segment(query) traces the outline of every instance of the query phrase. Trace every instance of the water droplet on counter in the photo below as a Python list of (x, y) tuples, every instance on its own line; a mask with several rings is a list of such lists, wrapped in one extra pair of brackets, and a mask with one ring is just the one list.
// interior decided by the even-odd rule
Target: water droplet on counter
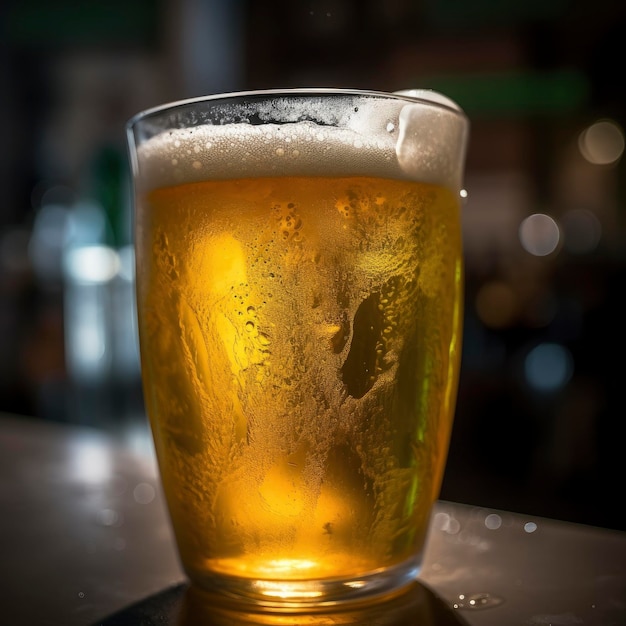
[(138, 483), (133, 492), (133, 494), (135, 501), (141, 504), (147, 504), (154, 500), (156, 494), (155, 490), (153, 486), (147, 483)]
[(443, 512), (440, 512), (435, 515), (435, 524), (438, 529), (443, 532), (454, 535), (459, 533), (461, 530), (461, 525), (459, 521), (455, 518), (448, 514)]
[(119, 513), (112, 509), (106, 508), (99, 511), (98, 516), (98, 521), (101, 525), (106, 526), (112, 526), (116, 525), (121, 522)]
[(452, 604), (454, 609), (470, 609), (474, 610), (479, 609), (486, 609), (501, 605), (504, 601), (504, 599), (486, 592), (482, 592), (469, 595), (459, 593), (458, 600)]
[(485, 517), (484, 523), (487, 528), (491, 530), (495, 530), (501, 527), (502, 523), (502, 518), (497, 514), (490, 514)]

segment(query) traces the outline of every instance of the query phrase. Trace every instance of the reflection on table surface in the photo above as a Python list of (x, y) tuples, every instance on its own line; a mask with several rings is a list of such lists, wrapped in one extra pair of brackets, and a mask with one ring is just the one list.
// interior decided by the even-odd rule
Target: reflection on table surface
[(398, 626), (402, 624), (492, 626), (535, 624), (605, 626), (626, 624), (626, 533), (448, 502), (437, 503), (420, 581), (406, 593), (383, 603), (344, 612), (300, 616), (241, 613), (189, 589), (179, 564), (161, 492), (153, 452), (143, 424), (108, 437), (99, 431), (0, 415), (0, 581), (0, 623), (9, 626), (82, 625), (187, 626), (197, 622), (215, 625), (236, 624), (364, 624)]
[(177, 626), (196, 626), (200, 624), (207, 626), (323, 626), (338, 625), (353, 626), (369, 624), (379, 626), (463, 626), (468, 624), (461, 615), (424, 585), (416, 581), (405, 591), (391, 598), (360, 604), (339, 610), (327, 610), (305, 614), (255, 611), (231, 605), (226, 605), (218, 599), (191, 587), (184, 583), (156, 594), (103, 620), (98, 621), (94, 626), (148, 626), (162, 624)]

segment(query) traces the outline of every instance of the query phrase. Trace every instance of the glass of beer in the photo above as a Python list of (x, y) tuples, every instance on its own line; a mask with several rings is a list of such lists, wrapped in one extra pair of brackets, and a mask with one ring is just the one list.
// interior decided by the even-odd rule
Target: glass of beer
[(147, 110), (130, 119), (127, 129), (134, 183), (138, 321), (144, 395), (164, 491), (182, 564), (193, 585), (253, 606), (310, 610), (392, 593), (414, 582), (420, 571), (431, 510), (439, 494), (453, 421), (460, 363), (463, 277), (460, 197), (468, 132), (468, 119), (453, 102), (435, 92), (385, 92), (334, 89), (299, 89), (243, 92), (182, 101)]

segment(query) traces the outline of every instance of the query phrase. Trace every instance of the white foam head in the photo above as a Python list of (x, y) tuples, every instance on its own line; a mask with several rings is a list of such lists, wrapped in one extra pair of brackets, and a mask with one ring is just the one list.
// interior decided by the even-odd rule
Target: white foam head
[[(439, 99), (411, 90), (395, 97), (371, 92), (360, 92), (339, 96), (344, 100), (316, 96), (315, 92), (300, 98), (282, 94), (245, 104), (231, 100), (216, 104), (220, 112), (209, 120), (197, 119), (186, 128), (165, 129), (138, 143), (135, 164), (136, 184), (144, 189), (208, 180), (259, 176), (322, 175), (364, 175), (406, 179), (439, 184), (458, 190), (461, 186), (468, 126), (467, 120), (454, 103), (440, 94)], [(141, 117), (133, 125), (143, 124)]]

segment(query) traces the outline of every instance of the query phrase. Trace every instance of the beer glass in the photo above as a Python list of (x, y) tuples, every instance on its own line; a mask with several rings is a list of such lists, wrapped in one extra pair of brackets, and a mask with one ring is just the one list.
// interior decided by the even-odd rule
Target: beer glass
[(468, 131), (468, 119), (451, 101), (431, 91), (390, 93), (337, 89), (301, 89), (245, 92), (181, 101), (141, 112), (127, 123), (134, 184), (138, 322), (144, 395), (164, 491), (182, 565), (193, 585), (257, 606), (308, 609), (367, 599), (403, 588), (419, 575), (432, 506), (439, 494), (454, 414), (461, 350), (463, 277), (460, 196)]

